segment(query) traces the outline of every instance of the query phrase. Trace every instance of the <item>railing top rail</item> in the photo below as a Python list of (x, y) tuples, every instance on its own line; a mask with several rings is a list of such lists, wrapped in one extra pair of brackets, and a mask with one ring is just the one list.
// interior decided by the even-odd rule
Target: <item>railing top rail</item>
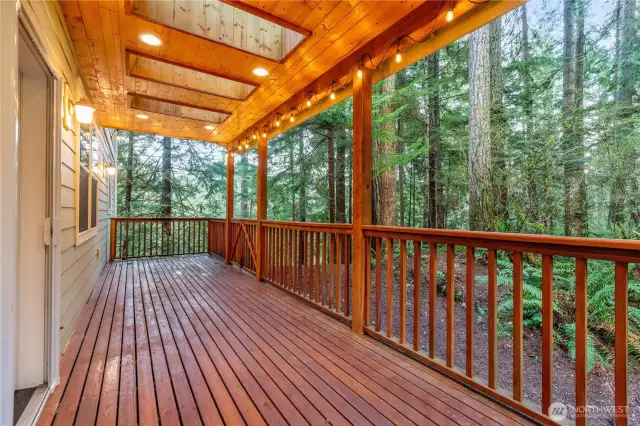
[(243, 223), (241, 222), (250, 223), (257, 223), (257, 219), (253, 218), (232, 218), (231, 221), (233, 223)]
[(581, 257), (608, 260), (631, 262), (640, 262), (640, 241), (634, 240), (608, 239), (576, 237), (570, 237), (509, 233), (446, 230), (426, 228), (412, 228), (371, 225), (367, 225), (362, 227), (366, 236), (373, 237), (412, 239), (443, 244), (452, 244), (484, 248), (488, 248), (575, 257)]
[(201, 217), (111, 217), (110, 219), (117, 222), (126, 221), (192, 221), (196, 220), (198, 221), (213, 220), (217, 221), (220, 220), (224, 221), (224, 219), (217, 218)]
[(339, 233), (351, 233), (352, 229), (352, 224), (336, 223), (326, 223), (304, 222), (270, 220), (264, 220), (260, 223), (266, 227), (280, 228), (313, 231), (321, 232), (319, 231)]

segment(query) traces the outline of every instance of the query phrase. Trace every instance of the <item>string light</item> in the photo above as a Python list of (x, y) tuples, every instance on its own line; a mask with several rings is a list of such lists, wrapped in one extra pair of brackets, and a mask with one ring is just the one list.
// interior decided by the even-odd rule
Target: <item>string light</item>
[(267, 137), (266, 126), (263, 130), (262, 137), (265, 138)]
[[(395, 59), (396, 64), (402, 62), (403, 58), (401, 52), (400, 43), (403, 38), (409, 38), (414, 43), (422, 43), (432, 36), (437, 21), (435, 19), (433, 26), (428, 36), (420, 40), (415, 40), (409, 35), (404, 35), (395, 40), (384, 53), (378, 63), (374, 64), (372, 59), (369, 54), (364, 54), (359, 61), (356, 75), (360, 80), (363, 76), (363, 68), (365, 57), (367, 57), (372, 69), (376, 69), (386, 58), (387, 52), (393, 48), (393, 44), (397, 44)], [(450, 4), (445, 16), (446, 22), (451, 22), (454, 18), (453, 5), (454, 7), (454, 0), (450, 0)], [(297, 106), (291, 108), (289, 119), (290, 123), (295, 123), (295, 112), (300, 112), (303, 108)], [(308, 92), (308, 96), (305, 102), (307, 109), (311, 107), (313, 102), (312, 98), (316, 95), (312, 92)], [(329, 95), (330, 100), (333, 101), (337, 98), (334, 88), (335, 79), (331, 84)], [(281, 127), (281, 119), (287, 116), (282, 117), (276, 112), (275, 127)], [(256, 140), (259, 132), (254, 128), (253, 140)], [(440, 8), (440, 13), (445, 6), (446, 2), (442, 1)], [(266, 138), (267, 134), (264, 129), (261, 137)], [(248, 142), (244, 146), (248, 149)]]
[(451, 5), (447, 12), (445, 17), (447, 22), (451, 22), (454, 18), (453, 5)]

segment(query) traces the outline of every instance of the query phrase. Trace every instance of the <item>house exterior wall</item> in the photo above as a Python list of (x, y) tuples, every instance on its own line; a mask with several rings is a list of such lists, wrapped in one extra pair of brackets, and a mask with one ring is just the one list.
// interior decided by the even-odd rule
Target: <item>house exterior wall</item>
[[(60, 175), (60, 249), (61, 253), (60, 308), (60, 346), (62, 353), (72, 334), (79, 315), (91, 292), (95, 281), (108, 259), (109, 229), (109, 191), (116, 191), (109, 185), (108, 176), (98, 172), (98, 231), (94, 236), (81, 243), (76, 242), (77, 177), (78, 169), (78, 125), (73, 123), (68, 130), (64, 125), (61, 130)], [(59, 2), (55, 1), (23, 0), (21, 13), (36, 31), (45, 59), (62, 81), (72, 100), (77, 101), (83, 96), (88, 97), (80, 77), (77, 59)], [(100, 141), (99, 148), (101, 159), (112, 160), (115, 152), (113, 143), (96, 121)]]

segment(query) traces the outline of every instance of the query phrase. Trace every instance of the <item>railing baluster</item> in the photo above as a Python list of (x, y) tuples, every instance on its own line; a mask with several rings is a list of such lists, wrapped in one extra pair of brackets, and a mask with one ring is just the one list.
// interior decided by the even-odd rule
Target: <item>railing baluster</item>
[(553, 395), (553, 294), (552, 257), (549, 255), (543, 255), (542, 266), (542, 409), (543, 413), (548, 415)]
[(335, 239), (333, 235), (329, 233), (328, 235), (329, 241), (328, 239), (329, 247), (329, 298), (328, 296), (329, 309), (333, 309), (334, 304), (333, 301), (334, 291), (333, 286), (334, 288), (334, 284), (335, 250)]
[(414, 262), (413, 269), (413, 289), (414, 293), (413, 310), (413, 348), (416, 352), (420, 350), (420, 329), (421, 323), (420, 319), (421, 313), (421, 242), (417, 241), (413, 241), (414, 254), (413, 258)]
[(381, 302), (381, 254), (382, 238), (376, 238), (376, 256), (375, 289), (375, 308), (376, 312), (375, 316), (376, 320), (375, 328), (378, 333), (381, 329), (381, 308), (380, 310)]
[(336, 312), (341, 312), (342, 304), (342, 261), (341, 257), (342, 249), (342, 239), (340, 234), (336, 234), (335, 242), (336, 250), (336, 263), (337, 267), (336, 280), (336, 291), (335, 302), (336, 306), (335, 308)]
[(399, 276), (399, 340), (400, 344), (405, 344), (406, 340), (406, 313), (407, 309), (406, 304), (406, 240), (402, 239), (399, 241), (400, 247)]
[(447, 248), (447, 315), (446, 319), (447, 323), (447, 345), (446, 362), (448, 367), (452, 368), (454, 364), (455, 330), (454, 313), (455, 305), (455, 258), (454, 245), (448, 243)]
[(473, 377), (474, 371), (474, 367), (475, 329), (474, 331), (475, 323), (475, 277), (474, 273), (475, 265), (475, 253), (473, 247), (467, 247), (466, 252), (466, 375), (469, 377)]
[(522, 253), (518, 252), (514, 252), (513, 255), (513, 359), (514, 363), (513, 368), (513, 398), (520, 402), (523, 398), (522, 376), (523, 372), (523, 281)]
[(615, 401), (616, 411), (621, 410), (616, 416), (616, 426), (628, 425), (628, 314), (628, 263), (616, 262), (615, 265), (615, 374)]
[(322, 275), (321, 298), (321, 305), (326, 305), (326, 296), (327, 274), (327, 233), (323, 232), (322, 235)]
[(315, 268), (315, 272), (314, 276), (315, 280), (315, 302), (318, 303), (319, 301), (319, 297), (320, 293), (319, 288), (320, 283), (319, 279), (320, 267), (320, 233), (315, 233), (316, 243), (316, 251)]
[(365, 237), (365, 245), (364, 250), (365, 254), (364, 261), (365, 259), (364, 272), (365, 276), (364, 283), (364, 326), (368, 328), (371, 326), (371, 240), (369, 237)]
[(488, 383), (490, 388), (496, 389), (497, 385), (497, 297), (497, 280), (496, 253), (496, 249), (489, 249), (488, 252)]
[(393, 239), (387, 239), (387, 286), (386, 290), (387, 300), (387, 336), (392, 338), (393, 324), (393, 257)]
[(349, 287), (350, 279), (350, 240), (347, 234), (343, 235), (344, 247), (343, 253), (344, 275), (344, 309), (343, 309), (345, 316), (350, 316), (350, 285)]
[[(576, 271), (575, 284), (576, 300), (575, 298), (576, 308), (575, 343), (575, 356), (576, 372), (575, 381), (576, 389), (576, 408), (582, 408), (587, 406), (587, 317), (588, 313), (587, 308), (587, 261), (583, 258), (576, 258)], [(581, 415), (576, 416), (576, 425), (586, 425), (586, 412)]]
[(429, 270), (429, 350), (428, 348), (430, 358), (435, 358), (436, 334), (436, 311), (437, 289), (437, 245), (434, 243), (430, 243), (429, 246), (430, 255)]

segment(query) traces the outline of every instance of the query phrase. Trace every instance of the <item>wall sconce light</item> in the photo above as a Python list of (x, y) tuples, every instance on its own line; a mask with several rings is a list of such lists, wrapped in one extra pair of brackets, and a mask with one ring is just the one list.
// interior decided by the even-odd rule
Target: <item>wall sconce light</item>
[(91, 105), (85, 98), (81, 98), (79, 101), (74, 104), (75, 114), (79, 123), (83, 124), (91, 124), (93, 120), (93, 114), (95, 110)]
[(106, 170), (108, 175), (112, 176), (116, 174), (116, 165), (112, 163), (106, 165)]

